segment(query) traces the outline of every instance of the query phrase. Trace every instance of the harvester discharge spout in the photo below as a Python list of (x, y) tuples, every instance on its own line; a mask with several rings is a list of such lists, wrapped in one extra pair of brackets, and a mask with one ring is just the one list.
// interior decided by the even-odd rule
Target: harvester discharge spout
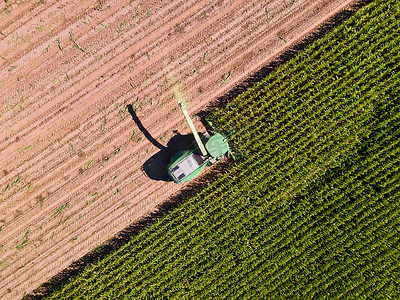
[(178, 101), (179, 106), (181, 109), (192, 132), (194, 136), (196, 142), (203, 156), (207, 156), (208, 154), (206, 149), (200, 138), (199, 134), (198, 134), (192, 121), (181, 100)]

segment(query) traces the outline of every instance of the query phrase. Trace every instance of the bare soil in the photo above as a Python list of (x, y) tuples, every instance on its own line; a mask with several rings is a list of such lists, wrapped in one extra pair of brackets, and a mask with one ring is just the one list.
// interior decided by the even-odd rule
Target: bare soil
[[(114, 1), (51, 0), (47, 1), (9, 1), (0, 5), (0, 299), (21, 298), (91, 250), (152, 210), (183, 187), (153, 175), (165, 173), (165, 159), (156, 160), (158, 150), (154, 140), (174, 150), (180, 146), (174, 130), (185, 136), (189, 130), (177, 105), (175, 91), (180, 90), (192, 115), (198, 112), (314, 29), (328, 18), (353, 1), (347, 0), (306, 0), (168, 1)], [(128, 111), (127, 104), (131, 104), (148, 135), (143, 133)], [(142, 166), (153, 157), (151, 175)], [(204, 131), (196, 117), (196, 127)], [(153, 143), (147, 138), (153, 136)]]

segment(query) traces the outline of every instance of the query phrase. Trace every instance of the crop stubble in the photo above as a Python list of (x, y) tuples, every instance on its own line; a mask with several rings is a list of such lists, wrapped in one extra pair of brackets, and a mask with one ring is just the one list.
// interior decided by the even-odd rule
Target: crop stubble
[[(140, 169), (144, 162), (159, 150), (148, 142), (136, 127), (125, 108), (127, 104), (134, 103), (138, 97), (138, 114), (145, 127), (158, 141), (165, 132), (169, 140), (174, 129), (188, 133), (184, 121), (176, 106), (171, 84), (167, 79), (168, 73), (178, 80), (190, 103), (188, 107), (191, 112), (197, 111), (215, 99), (301, 36), (308, 30), (351, 1), (220, 1), (213, 3), (206, 1), (195, 1), (158, 4), (151, 2), (105, 1), (101, 8), (98, 1), (73, 2), (64, 7), (64, 2), (29, 3), (9, 8), (10, 12), (1, 14), (0, 43), (2, 68), (0, 72), (1, 115), (0, 122), (0, 177), (0, 221), (2, 228), (0, 239), (0, 293), (5, 299), (19, 297), (32, 290), (102, 242), (150, 211), (179, 189), (178, 185), (148, 179)], [(27, 243), (20, 246), (26, 234)], [(131, 140), (134, 129), (137, 135)]]

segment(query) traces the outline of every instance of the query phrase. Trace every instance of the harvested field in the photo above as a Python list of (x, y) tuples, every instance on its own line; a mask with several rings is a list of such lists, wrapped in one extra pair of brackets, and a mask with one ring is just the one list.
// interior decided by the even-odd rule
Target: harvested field
[[(0, 239), (0, 298), (5, 299), (19, 298), (61, 271), (77, 259), (153, 209), (182, 187), (165, 180), (163, 173), (168, 153), (180, 147), (172, 142), (186, 143), (183, 137), (173, 138), (175, 130), (184, 136), (189, 132), (184, 119), (177, 107), (173, 82), (177, 81), (187, 100), (190, 113), (199, 111), (258, 69), (352, 1), (344, 0), (255, 1), (163, 1), (62, 1), (2, 3), (0, 9)], [(158, 149), (139, 128), (137, 119), (154, 139), (170, 150)], [(134, 121), (127, 108), (130, 103), (138, 116)]]

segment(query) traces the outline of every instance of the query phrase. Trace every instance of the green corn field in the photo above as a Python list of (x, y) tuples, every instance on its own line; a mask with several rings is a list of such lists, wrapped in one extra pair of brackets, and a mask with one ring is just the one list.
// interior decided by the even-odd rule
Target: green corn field
[(372, 299), (395, 299), (400, 297), (400, 231), (400, 152), (400, 46), (400, 1), (373, 1), (325, 36), (224, 107), (214, 111), (209, 119), (221, 130), (235, 130), (230, 141), (235, 152), (240, 153), (240, 159), (227, 165), (224, 173), (158, 222), (138, 234), (129, 242), (54, 291), (50, 299), (307, 299), (313, 298)]

